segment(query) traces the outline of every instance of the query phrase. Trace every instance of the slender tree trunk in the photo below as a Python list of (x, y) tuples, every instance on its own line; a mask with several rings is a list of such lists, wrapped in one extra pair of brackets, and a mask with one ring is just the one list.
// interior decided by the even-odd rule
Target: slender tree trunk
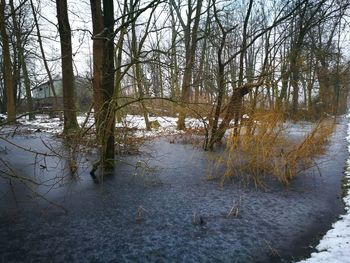
[(75, 102), (74, 85), (74, 77), (72, 59), (71, 29), (70, 29), (67, 6), (67, 0), (56, 0), (57, 15), (59, 28), (59, 30), (61, 49), (62, 76), (63, 99), (64, 111), (64, 133), (69, 133), (74, 131), (79, 128), (77, 121), (76, 114)]
[[(213, 126), (212, 133), (209, 145), (209, 149), (213, 149), (214, 144), (222, 139), (226, 131), (229, 126), (230, 121), (234, 118), (235, 122), (234, 132), (236, 136), (238, 132), (238, 122), (240, 118), (243, 99), (244, 95), (249, 93), (251, 86), (255, 87), (255, 84), (251, 84), (243, 85), (244, 65), (244, 60), (246, 52), (247, 42), (247, 31), (248, 23), (252, 8), (253, 0), (250, 0), (247, 12), (244, 20), (241, 49), (239, 61), (238, 86), (238, 88), (233, 90), (231, 97), (227, 106), (225, 114), (223, 119), (218, 128), (217, 129), (215, 123), (219, 121), (214, 118), (214, 122)], [(223, 33), (223, 42), (221, 42), (221, 48), (222, 50), (225, 43), (226, 33), (218, 18), (216, 19)], [(223, 73), (225, 65), (229, 62), (222, 63), (223, 70), (221, 70)], [(219, 57), (219, 67), (221, 63), (221, 53)], [(225, 80), (220, 80), (223, 82)], [(220, 67), (219, 70), (220, 73)]]
[[(94, 111), (95, 121), (97, 122), (100, 110), (102, 106), (102, 61), (103, 49), (104, 45), (102, 40), (97, 38), (93, 37), (93, 76), (92, 80), (93, 90)], [(92, 17), (93, 35), (95, 36), (103, 33), (104, 28), (103, 21), (103, 17), (101, 9), (101, 0), (90, 0), (91, 12)]]
[[(126, 33), (126, 29), (122, 29), (115, 49), (115, 68), (116, 66), (115, 75), (115, 96), (117, 101), (116, 102), (118, 105), (118, 99), (120, 98), (121, 90), (121, 83), (122, 75), (121, 68), (122, 60), (123, 48), (124, 38)], [(122, 122), (122, 113), (119, 109), (116, 113), (116, 118), (119, 123)], [(122, 23), (124, 23), (124, 20), (122, 20)]]
[(27, 65), (27, 64), (23, 55), (22, 53), (21, 57), (22, 71), (23, 71), (24, 83), (26, 93), (27, 103), (28, 108), (27, 109), (29, 113), (29, 118), (30, 120), (35, 119), (35, 115), (34, 110), (33, 101), (31, 93), (31, 82), (29, 76)]
[[(147, 109), (143, 100), (144, 98), (144, 91), (143, 87), (144, 81), (143, 75), (141, 70), (141, 66), (139, 63), (135, 63), (133, 68), (136, 84), (137, 89), (136, 93), (138, 94), (138, 99), (140, 99), (139, 105), (142, 113), (143, 114), (146, 127), (146, 130), (150, 131), (151, 130), (151, 126), (149, 121)], [(135, 55), (134, 48), (132, 44), (132, 50)], [(136, 50), (136, 55), (138, 56), (137, 52)], [(132, 43), (134, 39), (133, 37), (132, 41)]]
[[(126, 15), (129, 10), (128, 5), (128, 0), (124, 0), (124, 6), (123, 11), (121, 17), (121, 25), (124, 25), (123, 26), (120, 31), (119, 37), (114, 51), (114, 66), (115, 68), (114, 73), (115, 71), (114, 80), (114, 92), (113, 97), (114, 101), (113, 103), (115, 108), (117, 108), (120, 102), (120, 97), (122, 93), (122, 89), (121, 82), (123, 78), (124, 74), (122, 74), (122, 64), (123, 52), (124, 52), (123, 48), (125, 36), (127, 35), (127, 27), (125, 23), (125, 20), (130, 18), (130, 17)], [(115, 112), (115, 116), (118, 122), (118, 123), (122, 122), (123, 114), (122, 109), (117, 109)]]
[(319, 94), (321, 105), (320, 110), (322, 111), (329, 112), (327, 108), (331, 107), (332, 98), (331, 100), (330, 86), (331, 88), (330, 81), (330, 73), (327, 65), (325, 61), (321, 61), (316, 67), (317, 78), (319, 83)]
[[(164, 91), (163, 78), (163, 74), (161, 64), (161, 60), (159, 55), (158, 57), (158, 64), (157, 69), (159, 77), (159, 85), (160, 97), (163, 98), (164, 98)], [(161, 102), (162, 107), (164, 102), (162, 99)]]
[(306, 107), (307, 103), (307, 83), (305, 78), (302, 73), (301, 75), (300, 73), (300, 77), (303, 91), (303, 103)]
[[(136, 82), (138, 96), (140, 100), (139, 107), (140, 105), (140, 109), (143, 114), (146, 127), (146, 130), (151, 130), (151, 126), (148, 118), (148, 114), (144, 101), (143, 102), (144, 96), (144, 87), (143, 89), (144, 82), (143, 73), (142, 75), (141, 66), (139, 60), (139, 51), (141, 51), (142, 43), (144, 42), (138, 43), (136, 32), (136, 22), (135, 20), (132, 24), (131, 32), (132, 30), (131, 39), (131, 47), (132, 59), (134, 59), (136, 63), (133, 66), (134, 70), (134, 74)], [(130, 3), (130, 19), (134, 18), (133, 14), (135, 10), (134, 9), (134, 3), (132, 0)]]
[(138, 92), (140, 101), (140, 108), (143, 114), (146, 127), (146, 130), (150, 131), (151, 130), (151, 126), (149, 121), (147, 109), (143, 100), (144, 96), (143, 84), (144, 82), (143, 76), (141, 70), (140, 64), (136, 62), (135, 67), (135, 75)]
[(217, 68), (217, 85), (218, 89), (217, 96), (217, 101), (214, 113), (214, 117), (212, 125), (210, 134), (210, 138), (208, 148), (213, 151), (214, 143), (217, 142), (218, 124), (220, 116), (225, 90), (225, 64), (224, 66), (222, 55), (223, 57), (224, 48), (226, 43), (226, 39), (228, 31), (225, 30), (218, 17), (216, 7), (214, 1), (214, 11), (215, 19), (217, 23), (218, 24), (222, 35), (221, 38), (220, 45), (217, 52), (218, 67)]
[[(248, 24), (251, 13), (254, 0), (250, 0), (247, 12), (245, 18), (243, 27), (242, 38), (241, 51), (239, 61), (238, 85), (240, 88), (243, 84), (244, 72), (244, 58), (246, 54), (247, 50), (247, 32)], [(234, 135), (238, 135), (238, 129), (239, 121), (241, 117), (241, 112), (243, 104), (243, 96), (238, 92), (233, 92), (232, 96), (236, 95), (234, 94), (239, 94), (237, 97), (232, 99), (231, 101), (237, 101), (235, 106), (234, 104), (234, 108), (235, 110), (234, 112), (234, 116), (229, 116), (228, 114), (225, 115), (225, 119), (222, 123), (220, 130), (221, 130), (227, 126), (231, 120), (232, 117), (234, 118)], [(219, 137), (218, 135), (218, 140), (221, 140), (223, 136), (222, 131), (221, 132)]]
[[(283, 105), (283, 103), (287, 104), (288, 102), (287, 97), (288, 84), (289, 74), (287, 68), (287, 63), (285, 62), (283, 62), (281, 68), (281, 80), (282, 84), (281, 91), (278, 97), (277, 101), (277, 105), (278, 109), (282, 109)], [(289, 105), (285, 105), (287, 106)]]
[(0, 27), (2, 43), (2, 51), (4, 66), (4, 85), (6, 89), (7, 104), (7, 117), (9, 122), (15, 121), (16, 117), (16, 113), (14, 96), (13, 83), (13, 79), (11, 62), (10, 55), (9, 44), (9, 40), (8, 35), (6, 31), (5, 10), (5, 4), (6, 6), (5, 0), (1, 0), (0, 5)]
[[(204, 86), (203, 85), (203, 73), (204, 69), (205, 57), (207, 50), (207, 36), (204, 36), (202, 48), (202, 50), (198, 66), (198, 70), (195, 81), (195, 95), (194, 101), (197, 105), (198, 101), (199, 103), (200, 87)], [(205, 27), (205, 34), (209, 33), (210, 29), (210, 14), (209, 9), (208, 9)]]
[[(209, 149), (213, 151), (214, 143), (218, 141), (217, 140), (218, 132), (218, 123), (221, 111), (222, 103), (225, 90), (225, 86), (224, 79), (225, 81), (224, 74), (224, 70), (225, 68), (221, 62), (221, 58), (219, 59), (218, 68), (218, 75), (217, 80), (218, 90), (217, 101), (214, 114), (214, 118), (212, 127), (211, 132), (211, 136), (209, 142)], [(219, 56), (221, 57), (221, 53)]]
[(306, 85), (307, 99), (307, 108), (310, 113), (314, 114), (313, 110), (312, 99), (312, 91), (314, 84), (315, 80), (314, 59), (314, 54), (315, 53), (311, 52), (308, 61), (308, 68)]
[(13, 84), (13, 90), (15, 105), (19, 105), (19, 102), (21, 93), (19, 85), (20, 83), (20, 67), (18, 59), (18, 51), (16, 45), (17, 44), (12, 41), (12, 66)]
[(27, 66), (24, 55), (24, 49), (21, 36), (21, 30), (18, 22), (16, 16), (13, 0), (10, 0), (10, 4), (12, 16), (14, 31), (14, 32), (16, 39), (16, 47), (18, 52), (19, 64), (23, 74), (24, 79), (24, 83), (26, 94), (27, 106), (27, 110), (29, 113), (29, 119), (31, 120), (35, 118), (33, 103), (33, 101), (31, 93), (31, 85), (29, 76)]
[(3, 54), (2, 52), (0, 59), (0, 63), (1, 77), (3, 78), (0, 78), (0, 89), (1, 87), (0, 100), (1, 103), (0, 108), (0, 113), (5, 114), (6, 114), (6, 108), (7, 94), (6, 96), (7, 91), (6, 90), (6, 86), (4, 78), (5, 74), (5, 68), (3, 62)]
[(299, 18), (298, 25), (297, 25), (295, 38), (292, 44), (291, 49), (289, 56), (290, 56), (290, 85), (293, 90), (292, 93), (292, 103), (291, 112), (294, 116), (298, 111), (299, 97), (299, 93), (300, 87), (299, 89), (300, 73), (300, 56), (302, 49), (303, 45), (303, 41), (306, 35), (311, 28), (314, 18), (318, 11), (321, 7), (324, 1), (321, 1), (317, 2), (316, 8), (313, 9), (311, 13), (307, 17), (306, 15), (308, 7), (308, 1), (306, 1), (306, 6), (302, 9)]
[[(33, 0), (30, 0), (30, 3), (33, 15), (35, 25), (37, 33), (37, 39), (39, 44), (40, 50), (44, 65), (49, 81), (48, 83), (54, 97), (54, 104), (53, 106), (54, 110), (58, 110), (58, 100), (55, 89), (53, 84), (53, 80), (47, 61), (45, 53), (43, 46), (42, 39), (40, 31), (39, 25), (35, 8), (33, 2)], [(61, 119), (61, 114), (60, 117)]]
[[(191, 31), (191, 23), (192, 19), (189, 11), (189, 16), (187, 20), (187, 24), (188, 25), (184, 26), (185, 32), (184, 31), (185, 37), (185, 66), (182, 84), (181, 99), (181, 105), (178, 118), (177, 125), (178, 130), (185, 130), (186, 107), (189, 102), (190, 98), (190, 94), (192, 75), (193, 68), (197, 46), (197, 35), (198, 31), (201, 12), (202, 4), (203, 0), (197, 0), (196, 12), (193, 26)], [(191, 6), (190, 2), (189, 4), (190, 8)]]
[(292, 48), (292, 50), (290, 64), (291, 79), (290, 80), (291, 87), (293, 88), (292, 97), (292, 106), (291, 111), (294, 116), (297, 113), (298, 109), (299, 89), (300, 72), (298, 63), (299, 55), (299, 48), (298, 46), (294, 48)]
[(180, 93), (179, 91), (178, 72), (179, 72), (177, 60), (177, 51), (176, 44), (177, 35), (175, 19), (174, 15), (173, 10), (170, 3), (169, 4), (170, 8), (171, 22), (171, 51), (170, 58), (171, 56), (170, 75), (171, 82), (170, 89), (170, 98), (174, 100), (178, 98)]

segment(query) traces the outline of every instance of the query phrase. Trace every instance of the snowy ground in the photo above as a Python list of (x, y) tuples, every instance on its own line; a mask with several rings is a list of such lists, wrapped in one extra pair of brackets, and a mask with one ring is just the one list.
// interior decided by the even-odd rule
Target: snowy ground
[[(343, 199), (346, 207), (346, 214), (341, 216), (339, 220), (333, 224), (332, 229), (328, 231), (317, 246), (316, 248), (318, 252), (312, 253), (310, 258), (302, 261), (300, 263), (343, 263), (350, 262), (350, 196), (349, 192)], [(347, 179), (346, 186), (349, 190), (350, 184), (350, 156), (347, 161), (345, 174)], [(350, 123), (348, 123), (348, 135), (347, 140), (350, 144)], [(349, 144), (348, 149), (350, 155), (350, 146)], [(350, 119), (350, 113), (347, 117)]]
[[(182, 132), (176, 129), (176, 124), (177, 118), (171, 117), (161, 116), (153, 117), (149, 117), (149, 121), (153, 122), (157, 121), (160, 127), (154, 128), (153, 127), (151, 131), (147, 131), (143, 117), (136, 115), (126, 115), (121, 123), (116, 123), (116, 127), (120, 128), (127, 127), (134, 132), (133, 137), (155, 137), (164, 135), (178, 134)], [(63, 132), (63, 125), (62, 121), (58, 118), (49, 118), (49, 116), (44, 114), (37, 114), (35, 120), (30, 120), (26, 117), (19, 118), (18, 121), (20, 124), (25, 125), (29, 127), (29, 129), (35, 130), (39, 129), (46, 132), (51, 133), (57, 134)], [(186, 127), (193, 129), (199, 129), (204, 127), (203, 122), (197, 119), (191, 118), (186, 118)], [(88, 119), (86, 123), (87, 115), (81, 115), (77, 117), (78, 123), (82, 126), (86, 122), (85, 127), (89, 127), (94, 125), (94, 120), (91, 115)], [(6, 118), (3, 114), (1, 117)]]

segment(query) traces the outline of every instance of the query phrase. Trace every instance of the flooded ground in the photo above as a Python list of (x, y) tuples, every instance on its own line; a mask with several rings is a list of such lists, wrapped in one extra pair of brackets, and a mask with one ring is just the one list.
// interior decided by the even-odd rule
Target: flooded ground
[[(26, 153), (2, 140), (0, 157), (10, 162), (16, 174), (38, 180), (46, 184), (29, 189), (22, 183), (0, 179), (0, 262), (49, 262), (208, 262), (289, 262), (307, 256), (311, 252), (310, 245), (315, 243), (344, 210), (341, 200), (341, 181), (347, 156), (346, 117), (339, 119), (339, 124), (325, 156), (317, 158), (318, 165), (297, 177), (287, 189), (271, 182), (267, 191), (249, 187), (245, 188), (229, 183), (222, 187), (217, 180), (207, 180), (211, 154), (188, 145), (174, 144), (165, 139), (157, 139), (142, 148), (144, 154), (125, 157), (116, 169), (114, 175), (107, 178), (101, 184), (94, 184), (89, 174), (90, 159), (84, 159), (84, 166), (78, 178), (72, 179), (65, 169), (66, 164), (56, 157), (40, 157), (31, 152)], [(40, 151), (46, 151), (41, 140), (52, 144), (53, 149), (59, 148), (61, 143), (42, 132), (34, 134), (8, 137), (9, 141)], [(238, 216), (228, 216), (238, 201), (239, 204)], [(51, 185), (52, 190), (40, 198), (34, 192), (45, 194)], [(140, 168), (131, 167), (128, 163), (136, 164)], [(145, 171), (141, 168), (146, 166), (152, 169)], [(69, 211), (65, 214), (59, 206)], [(37, 162), (34, 169), (34, 156)]]

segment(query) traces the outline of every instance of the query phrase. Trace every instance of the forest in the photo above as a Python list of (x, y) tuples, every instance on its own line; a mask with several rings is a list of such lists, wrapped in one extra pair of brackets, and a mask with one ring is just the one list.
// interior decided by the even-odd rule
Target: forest
[[(315, 235), (320, 239), (349, 204), (342, 203), (348, 188), (343, 168), (349, 155), (347, 147), (347, 112), (350, 75), (349, 44), (349, 20), (350, 0), (184, 0), (71, 0), (0, 0), (0, 192), (5, 201), (0, 207), (5, 213), (0, 219), (10, 243), (0, 242), (0, 262), (24, 261), (27, 254), (31, 260), (60, 262), (65, 261), (192, 262), (208, 261), (265, 262), (290, 262), (308, 257), (313, 251), (306, 247), (316, 246)], [(83, 218), (93, 218), (88, 224), (102, 224), (100, 230), (118, 232), (115, 246), (102, 248), (103, 256), (89, 246), (97, 240), (90, 240), (75, 251), (69, 249), (69, 242), (83, 242), (84, 236), (76, 233), (70, 238), (60, 231), (77, 228), (86, 231), (78, 213), (84, 213)], [(44, 207), (70, 214), (71, 223), (62, 229), (39, 229), (31, 220), (42, 223), (37, 214)], [(20, 227), (11, 229), (12, 222), (16, 210), (23, 210), (27, 218), (22, 224), (38, 235), (27, 241)], [(120, 221), (106, 225), (98, 221), (98, 215), (105, 220), (114, 217)], [(33, 253), (31, 243), (41, 239), (38, 254)], [(60, 244), (67, 248), (68, 253), (52, 252)], [(54, 233), (61, 233), (66, 239), (60, 242), (53, 240)], [(114, 208), (113, 216), (99, 209), (104, 206)], [(25, 246), (16, 245), (16, 232)], [(226, 236), (236, 227), (240, 229), (234, 236)], [(127, 232), (127, 228), (138, 233), (138, 239)], [(207, 247), (198, 244), (200, 238), (207, 240)], [(263, 228), (251, 237), (250, 229)], [(296, 225), (287, 235), (285, 226)], [(294, 207), (286, 215), (283, 211), (294, 203)], [(177, 230), (184, 237), (180, 240), (174, 237)], [(24, 249), (24, 255), (16, 255), (16, 249)], [(143, 248), (138, 247), (143, 241), (139, 238), (148, 240)], [(163, 215), (167, 223), (162, 222), (157, 215)], [(190, 244), (191, 253), (186, 250), (185, 244)], [(40, 239), (43, 230), (48, 238)], [(153, 229), (162, 224), (163, 231)], [(61, 224), (66, 218), (54, 219)], [(28, 199), (38, 204), (29, 206)], [(46, 212), (48, 218), (56, 212)], [(281, 238), (284, 233), (289, 241)], [(121, 201), (114, 204), (114, 198)]]

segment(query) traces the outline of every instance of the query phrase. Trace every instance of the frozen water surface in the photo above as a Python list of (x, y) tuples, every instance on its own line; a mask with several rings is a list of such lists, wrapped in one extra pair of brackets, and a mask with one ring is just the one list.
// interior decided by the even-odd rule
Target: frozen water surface
[[(79, 179), (72, 180), (62, 169), (67, 165), (54, 157), (37, 161), (46, 168), (33, 169), (33, 153), (23, 154), (20, 150), (2, 141), (1, 158), (9, 160), (21, 176), (33, 176), (42, 181), (50, 179), (57, 184), (45, 197), (52, 202), (64, 206), (68, 213), (63, 213), (61, 209), (36, 197), (20, 183), (12, 183), (12, 189), (7, 180), (0, 181), (0, 262), (30, 261), (35, 262), (127, 262), (289, 262), (306, 257), (312, 252), (310, 245), (314, 245), (344, 210), (344, 206), (341, 200), (341, 183), (345, 162), (348, 157), (346, 137), (347, 121), (344, 117), (339, 119), (339, 124), (325, 156), (317, 158), (318, 166), (305, 172), (296, 178), (287, 189), (272, 181), (267, 192), (251, 187), (244, 188), (229, 183), (222, 187), (217, 180), (207, 181), (211, 154), (187, 145), (170, 143), (164, 139), (157, 139), (143, 147), (143, 154), (125, 157), (123, 161), (156, 167), (154, 171), (143, 172), (124, 163), (118, 164), (113, 176), (108, 177), (101, 184), (94, 184), (88, 172), (90, 160), (86, 162)], [(58, 149), (61, 143), (43, 132), (7, 138), (14, 142), (44, 151), (40, 138)], [(241, 199), (238, 217), (228, 217), (231, 207)], [(48, 187), (38, 186), (34, 189), (44, 194)], [(201, 224), (193, 224), (193, 216), (201, 218)], [(14, 190), (18, 203), (14, 201)]]

